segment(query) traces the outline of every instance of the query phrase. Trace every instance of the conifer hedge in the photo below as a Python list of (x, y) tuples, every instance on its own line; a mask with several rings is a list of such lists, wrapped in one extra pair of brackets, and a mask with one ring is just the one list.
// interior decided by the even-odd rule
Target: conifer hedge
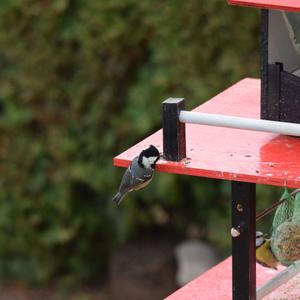
[(119, 244), (138, 234), (142, 229), (154, 226), (184, 235), (189, 228), (200, 227), (212, 241), (221, 241), (219, 247), (227, 248), (219, 229), (228, 220), (229, 204), (219, 198), (225, 188), (221, 183), (174, 175), (157, 174), (149, 189), (130, 195), (118, 209), (109, 201), (117, 188), (123, 171), (112, 167), (112, 157), (160, 127), (160, 103), (169, 96), (184, 97), (188, 100), (188, 109), (198, 105), (226, 87), (245, 76), (259, 76), (259, 13), (253, 9), (229, 7), (225, 0), (176, 0), (172, 1), (100, 0), (1, 0), (0, 5), (0, 95), (2, 106), (0, 127), (0, 278), (16, 278), (34, 283), (45, 283), (54, 279), (64, 284), (74, 284), (104, 275), (110, 252)]

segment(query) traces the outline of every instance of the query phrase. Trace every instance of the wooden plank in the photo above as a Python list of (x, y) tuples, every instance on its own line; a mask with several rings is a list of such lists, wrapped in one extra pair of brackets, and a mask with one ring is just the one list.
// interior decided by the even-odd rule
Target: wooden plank
[(291, 11), (300, 11), (300, 1), (298, 0), (228, 0), (228, 3), (232, 5), (246, 6), (260, 8), (269, 9), (273, 9)]
[[(230, 257), (225, 260), (203, 274), (193, 280), (189, 283), (164, 299), (167, 300), (227, 300), (231, 299), (232, 289), (232, 259)], [(263, 299), (266, 300), (292, 300), (300, 299), (300, 275), (298, 275), (293, 278), (272, 292)], [(276, 270), (263, 267), (256, 263), (256, 271), (257, 287), (261, 286), (285, 269), (285, 267), (281, 266)]]
[[(298, 188), (300, 184), (300, 139), (298, 138), (267, 133), (191, 124), (186, 124), (187, 159), (180, 162), (172, 162), (160, 160), (157, 165), (157, 171), (229, 180), (282, 186), (286, 183), (288, 187)], [(260, 118), (260, 80), (254, 79), (244, 79), (195, 109), (195, 111), (256, 118)], [(135, 156), (143, 149), (153, 144), (162, 152), (163, 148), (162, 131), (160, 130), (114, 158), (114, 166), (127, 167)], [(157, 108), (159, 114), (160, 107)]]

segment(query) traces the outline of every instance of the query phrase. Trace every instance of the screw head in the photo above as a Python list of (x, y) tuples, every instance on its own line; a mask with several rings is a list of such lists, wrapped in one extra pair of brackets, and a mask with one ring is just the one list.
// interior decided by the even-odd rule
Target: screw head
[(238, 212), (243, 212), (244, 209), (242, 204), (237, 204), (237, 206), (236, 207)]
[(231, 228), (231, 232), (230, 232), (232, 237), (235, 238), (239, 236), (240, 236), (241, 232), (239, 228), (233, 228), (235, 227)]

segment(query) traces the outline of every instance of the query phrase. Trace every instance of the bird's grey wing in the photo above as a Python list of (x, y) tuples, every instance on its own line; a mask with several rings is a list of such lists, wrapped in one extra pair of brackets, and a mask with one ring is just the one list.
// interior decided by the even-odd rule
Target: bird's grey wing
[[(132, 190), (136, 190), (140, 189), (144, 187), (152, 180), (153, 176), (153, 171), (146, 170), (141, 168), (135, 168), (135, 172), (133, 173), (137, 176), (133, 177), (132, 175), (132, 183), (131, 181)], [(132, 172), (132, 170), (130, 167), (130, 172)]]
[(126, 193), (132, 190), (132, 184), (134, 180), (133, 176), (129, 166), (124, 174), (120, 184), (119, 191), (121, 194)]
[(143, 187), (148, 184), (151, 180), (153, 175), (153, 171), (151, 170), (147, 170), (138, 166), (137, 164), (137, 160), (138, 158), (136, 157), (131, 164), (127, 169), (123, 177), (119, 188), (119, 192), (121, 193), (125, 193), (142, 188)]

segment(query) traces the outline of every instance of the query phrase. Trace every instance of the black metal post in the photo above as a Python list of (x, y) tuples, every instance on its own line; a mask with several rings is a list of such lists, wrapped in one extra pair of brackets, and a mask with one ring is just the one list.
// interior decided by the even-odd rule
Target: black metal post
[(261, 119), (270, 119), (269, 117), (268, 106), (268, 56), (269, 58), (268, 51), (269, 45), (268, 41), (269, 21), (269, 11), (266, 9), (262, 9), (261, 12)]
[(264, 119), (278, 121), (280, 120), (280, 101), (281, 73), (283, 69), (283, 65), (280, 63), (273, 64), (269, 64), (269, 10), (265, 9), (262, 9), (261, 14), (261, 118)]
[(267, 82), (268, 88), (268, 93), (266, 98), (267, 100), (267, 106), (266, 104), (267, 114), (266, 119), (277, 121), (281, 120), (280, 119), (280, 102), (281, 94), (280, 96), (281, 86), (281, 73), (283, 69), (283, 64), (279, 63), (275, 63), (277, 64), (269, 64), (268, 67), (268, 84)]
[(3, 99), (0, 98), (0, 117), (4, 112), (4, 106)]
[(232, 237), (232, 300), (256, 300), (256, 261), (255, 252), (256, 248), (255, 244), (256, 226), (255, 220), (256, 214), (256, 186), (254, 183), (236, 182), (232, 182), (232, 235), (236, 237)]
[(186, 147), (185, 128), (185, 124), (179, 121), (179, 117), (180, 111), (185, 108), (185, 102), (183, 98), (169, 98), (162, 103), (162, 110), (163, 132), (163, 150), (165, 159), (171, 161), (179, 161), (186, 157)]

